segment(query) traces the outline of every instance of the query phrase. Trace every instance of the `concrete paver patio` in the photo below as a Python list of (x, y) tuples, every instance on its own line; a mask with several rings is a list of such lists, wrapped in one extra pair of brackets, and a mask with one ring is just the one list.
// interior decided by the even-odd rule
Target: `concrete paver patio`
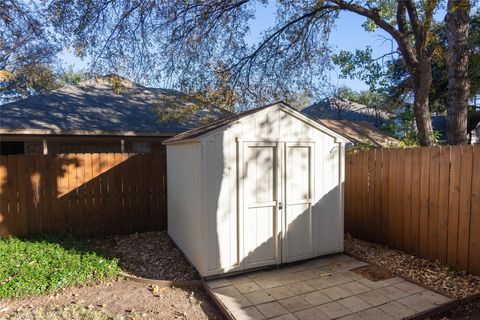
[(206, 289), (212, 294), (219, 305), (231, 319), (243, 320), (248, 319), (284, 319), (315, 320), (340, 319), (344, 320), (367, 319), (402, 319), (437, 307), (450, 301), (449, 298), (426, 289), (397, 277), (374, 282), (349, 270), (369, 264), (354, 259), (345, 255), (337, 255), (332, 257), (314, 259), (306, 262), (273, 269), (252, 272), (241, 275), (221, 278), (206, 281)]

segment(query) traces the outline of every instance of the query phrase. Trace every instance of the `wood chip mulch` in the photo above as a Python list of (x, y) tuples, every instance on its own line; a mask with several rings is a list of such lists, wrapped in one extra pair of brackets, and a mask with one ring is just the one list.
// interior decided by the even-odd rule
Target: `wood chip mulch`
[(480, 320), (480, 301), (476, 301), (466, 304), (462, 305), (457, 308), (441, 314), (434, 316), (429, 319), (434, 320)]
[(144, 278), (162, 280), (193, 280), (198, 278), (197, 272), (186, 259), (182, 252), (174, 243), (165, 231), (159, 232), (149, 232), (132, 234), (124, 236), (117, 236), (105, 239), (96, 240), (91, 244), (93, 249), (101, 250), (111, 257), (119, 259), (122, 269), (131, 275)]
[(359, 259), (385, 268), (396, 274), (413, 280), (424, 285), (429, 288), (456, 298), (462, 298), (476, 294), (480, 294), (480, 277), (469, 274), (465, 272), (453, 270), (437, 261), (434, 262), (424, 259), (399, 251), (390, 249), (384, 246), (363, 241), (354, 238), (349, 235), (345, 235), (344, 247), (345, 252)]

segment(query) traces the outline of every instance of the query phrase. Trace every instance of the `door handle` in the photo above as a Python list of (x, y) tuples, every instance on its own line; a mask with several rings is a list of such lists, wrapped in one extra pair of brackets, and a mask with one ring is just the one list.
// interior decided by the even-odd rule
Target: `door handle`
[(283, 204), (284, 203), (280, 202), (278, 204), (278, 209), (281, 210), (283, 209)]

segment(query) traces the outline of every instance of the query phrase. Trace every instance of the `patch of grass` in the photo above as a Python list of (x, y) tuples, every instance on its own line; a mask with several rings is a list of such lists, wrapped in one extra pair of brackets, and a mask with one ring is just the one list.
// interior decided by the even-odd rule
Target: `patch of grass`
[(105, 257), (88, 249), (85, 242), (75, 237), (74, 236), (43, 236), (20, 239), (15, 237), (0, 238), (0, 298), (19, 298), (29, 295), (34, 295), (51, 292), (68, 286), (96, 282), (118, 275), (121, 270), (119, 266), (118, 260)]

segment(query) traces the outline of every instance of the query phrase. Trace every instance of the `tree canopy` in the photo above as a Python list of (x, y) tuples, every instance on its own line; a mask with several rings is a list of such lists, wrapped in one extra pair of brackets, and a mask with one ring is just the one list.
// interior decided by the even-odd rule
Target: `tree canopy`
[[(230, 108), (234, 106), (248, 107), (280, 98), (289, 101), (301, 101), (317, 94), (324, 83), (321, 78), (331, 66), (332, 50), (329, 45), (329, 36), (340, 13), (349, 12), (366, 18), (363, 28), (368, 32), (380, 29), (387, 33), (392, 42), (393, 52), (381, 58), (388, 61), (388, 76), (368, 48), (354, 53), (342, 52), (333, 60), (342, 66), (344, 73), (360, 77), (372, 87), (379, 83), (386, 88), (386, 80), (397, 80), (408, 87), (420, 143), (425, 146), (434, 143), (430, 112), (430, 98), (436, 85), (435, 80), (442, 56), (462, 56), (454, 46), (445, 47), (445, 40), (440, 31), (446, 7), (450, 35), (455, 33), (455, 19), (464, 21), (470, 10), (470, 0), (462, 0), (462, 6), (456, 6), (454, 0), (300, 0), (281, 0), (270, 2), (266, 0), (204, 0), (200, 1), (150, 0), (54, 0), (39, 1), (6, 0), (0, 6), (0, 14), (5, 32), (0, 58), (3, 63), (2, 69), (9, 72), (27, 66), (40, 66), (29, 70), (41, 70), (49, 65), (59, 46), (73, 47), (77, 56), (91, 58), (91, 71), (98, 74), (117, 73), (149, 85), (168, 85)], [(264, 30), (256, 43), (250, 40), (251, 24), (259, 7), (273, 4), (276, 10), (274, 23)], [(469, 26), (449, 40), (464, 43)], [(451, 67), (465, 67), (448, 63), (448, 75), (458, 74)], [(461, 88), (450, 75), (448, 88)]]
[[(346, 78), (358, 78), (364, 80), (370, 87), (370, 91), (384, 93), (389, 99), (389, 104), (401, 101), (407, 103), (411, 102), (411, 79), (401, 56), (396, 55), (387, 57), (374, 57), (370, 47), (359, 49), (354, 52), (342, 51), (333, 55), (333, 61), (340, 67), (341, 77)], [(438, 38), (437, 51), (432, 60), (432, 85), (430, 91), (430, 111), (437, 114), (445, 114), (446, 110), (447, 90), (448, 81), (447, 76), (446, 36), (445, 23), (437, 25), (435, 32)], [(469, 69), (470, 91), (470, 98), (474, 98), (480, 94), (480, 10), (476, 10), (470, 17), (469, 47), (470, 53)]]

